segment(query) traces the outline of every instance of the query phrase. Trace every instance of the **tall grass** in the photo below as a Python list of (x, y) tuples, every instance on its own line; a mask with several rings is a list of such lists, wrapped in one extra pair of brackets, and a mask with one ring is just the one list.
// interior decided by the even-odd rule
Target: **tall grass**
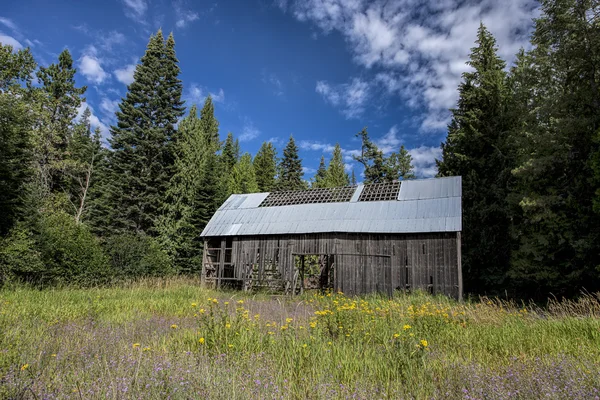
[(295, 298), (202, 290), (195, 280), (148, 280), (114, 288), (38, 290), (22, 288), (0, 291), (0, 398), (224, 398), (510, 398), (593, 398), (598, 395), (600, 368), (600, 301), (596, 295), (586, 295), (576, 301), (550, 301), (546, 307), (523, 305), (492, 299), (461, 303), (442, 297), (433, 297), (421, 294), (351, 298), (339, 293), (309, 294)]

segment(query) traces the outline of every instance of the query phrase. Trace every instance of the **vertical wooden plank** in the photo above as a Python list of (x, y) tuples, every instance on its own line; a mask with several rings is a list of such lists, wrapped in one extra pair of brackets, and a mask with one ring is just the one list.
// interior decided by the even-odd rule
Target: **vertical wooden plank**
[(458, 290), (458, 300), (461, 301), (463, 300), (463, 289), (462, 266), (462, 261), (461, 236), (461, 232), (457, 232), (456, 237), (457, 258)]
[(226, 242), (225, 238), (221, 238), (221, 245), (219, 257), (219, 266), (217, 284), (217, 285), (218, 290), (221, 286), (221, 280), (223, 276), (224, 269), (225, 255)]

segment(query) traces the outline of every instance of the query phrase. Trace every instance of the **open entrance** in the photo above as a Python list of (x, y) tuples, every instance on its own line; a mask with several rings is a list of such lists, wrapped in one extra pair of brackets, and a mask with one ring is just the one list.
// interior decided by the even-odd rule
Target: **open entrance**
[(294, 254), (294, 264), (295, 268), (293, 278), (291, 284), (291, 294), (301, 294), (307, 291), (319, 291), (323, 292), (333, 289), (335, 274), (335, 255), (331, 254)]

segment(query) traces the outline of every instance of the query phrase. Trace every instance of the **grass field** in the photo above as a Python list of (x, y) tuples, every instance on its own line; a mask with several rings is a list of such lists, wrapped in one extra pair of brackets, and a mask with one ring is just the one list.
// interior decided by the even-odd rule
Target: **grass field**
[(510, 398), (595, 399), (600, 395), (600, 302), (597, 297), (588, 295), (575, 302), (550, 302), (544, 309), (486, 299), (461, 304), (446, 298), (418, 294), (400, 295), (392, 299), (377, 296), (353, 298), (338, 294), (310, 294), (294, 298), (203, 290), (194, 281), (173, 279), (166, 281), (148, 281), (117, 288), (37, 290), (22, 288), (0, 291), (0, 398), (146, 399), (339, 398), (422, 398), (501, 399)]

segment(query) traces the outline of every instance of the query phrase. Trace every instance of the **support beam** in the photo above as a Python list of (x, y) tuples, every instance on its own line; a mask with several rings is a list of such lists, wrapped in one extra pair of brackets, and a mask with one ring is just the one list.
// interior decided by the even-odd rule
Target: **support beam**
[(223, 276), (225, 260), (226, 239), (222, 237), (221, 242), (221, 246), (219, 254), (219, 267), (217, 275), (218, 275), (217, 282), (217, 289), (220, 289), (221, 285), (221, 279)]
[(457, 262), (458, 284), (458, 300), (461, 301), (463, 300), (463, 287), (462, 264), (462, 256), (461, 251), (462, 253), (461, 244), (461, 232), (457, 232), (456, 240), (457, 252)]
[(202, 259), (201, 272), (200, 271), (201, 277), (201, 287), (205, 289), (206, 281), (206, 267), (208, 263), (208, 244), (207, 240), (204, 240), (203, 251)]

